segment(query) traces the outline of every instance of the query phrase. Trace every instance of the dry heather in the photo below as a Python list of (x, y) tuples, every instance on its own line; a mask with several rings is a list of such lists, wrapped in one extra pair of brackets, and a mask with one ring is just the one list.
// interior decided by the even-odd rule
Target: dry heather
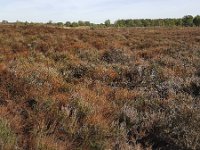
[(180, 149), (187, 150), (193, 150), (200, 149), (200, 28), (158, 28), (92, 29), (64, 29), (41, 26), (5, 26), (0, 26), (0, 143), (1, 149), (53, 150), (80, 149), (103, 149), (124, 150), (128, 149), (145, 150), (174, 150)]

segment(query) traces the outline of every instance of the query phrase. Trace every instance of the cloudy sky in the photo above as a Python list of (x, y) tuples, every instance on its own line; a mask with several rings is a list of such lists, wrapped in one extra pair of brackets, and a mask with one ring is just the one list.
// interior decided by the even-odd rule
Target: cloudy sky
[(16, 21), (17, 20), (24, 21), (43, 22), (47, 22), (51, 20), (55, 22), (62, 21), (62, 22), (83, 20), (85, 21), (89, 20), (89, 21), (97, 23), (104, 22), (104, 20), (109, 19), (113, 21), (118, 19), (137, 18), (174, 18), (181, 17), (188, 14), (195, 15), (200, 14), (200, 0), (0, 0), (0, 20)]

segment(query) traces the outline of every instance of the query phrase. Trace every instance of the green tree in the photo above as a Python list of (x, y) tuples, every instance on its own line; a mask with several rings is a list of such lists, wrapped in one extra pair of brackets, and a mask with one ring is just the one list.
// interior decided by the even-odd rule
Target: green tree
[(80, 25), (76, 22), (73, 22), (71, 25), (71, 27), (78, 27)]
[(106, 20), (104, 23), (106, 27), (109, 27), (111, 24), (110, 20)]
[(187, 27), (189, 26), (193, 26), (193, 16), (189, 15), (185, 16), (184, 16), (182, 20), (183, 21), (183, 25)]
[(59, 22), (55, 23), (58, 24), (56, 25), (62, 27), (64, 25), (63, 22)]
[(85, 26), (85, 22), (80, 20), (78, 22), (79, 27), (80, 26)]
[(85, 21), (85, 26), (91, 26), (91, 23), (89, 21)]
[(68, 20), (65, 24), (66, 27), (70, 27), (71, 26), (71, 22), (69, 21)]
[(182, 26), (183, 24), (183, 23), (182, 19), (176, 19), (175, 21), (175, 25), (178, 26)]
[(148, 26), (148, 22), (144, 19), (141, 20), (142, 24), (143, 27), (147, 27)]
[(195, 25), (196, 26), (200, 26), (200, 16), (198, 15), (194, 18), (193, 22)]
[(136, 27), (142, 27), (143, 25), (141, 19), (136, 19), (134, 22)]

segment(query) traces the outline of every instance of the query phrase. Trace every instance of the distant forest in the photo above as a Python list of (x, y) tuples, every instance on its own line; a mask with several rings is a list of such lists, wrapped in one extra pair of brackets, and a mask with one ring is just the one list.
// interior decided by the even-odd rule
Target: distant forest
[(0, 23), (3, 24), (11, 24), (28, 25), (32, 25), (43, 24), (55, 26), (64, 27), (171, 27), (180, 26), (189, 27), (196, 26), (200, 26), (200, 16), (198, 15), (194, 17), (191, 15), (187, 15), (182, 18), (170, 19), (172, 18), (160, 19), (120, 19), (116, 21), (113, 23), (112, 24), (110, 20), (106, 20), (104, 23), (98, 24), (92, 23), (89, 21), (84, 21), (72, 22), (68, 21), (64, 23), (63, 22), (59, 22), (55, 23), (52, 21), (50, 21), (46, 23), (39, 23), (25, 22), (17, 21), (13, 23), (10, 23), (6, 20), (4, 20)]

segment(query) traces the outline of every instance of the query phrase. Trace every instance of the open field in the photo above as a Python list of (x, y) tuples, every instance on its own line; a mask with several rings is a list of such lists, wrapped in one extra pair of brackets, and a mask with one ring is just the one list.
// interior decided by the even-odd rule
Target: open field
[(200, 149), (200, 28), (191, 27), (185, 28), (142, 28), (66, 29), (37, 26), (14, 26), (0, 25), (0, 143), (1, 149), (23, 149), (56, 150), (81, 149), (85, 150), (98, 149), (129, 150), (127, 149), (144, 150), (158, 149), (165, 150), (176, 150), (180, 149), (189, 150)]

